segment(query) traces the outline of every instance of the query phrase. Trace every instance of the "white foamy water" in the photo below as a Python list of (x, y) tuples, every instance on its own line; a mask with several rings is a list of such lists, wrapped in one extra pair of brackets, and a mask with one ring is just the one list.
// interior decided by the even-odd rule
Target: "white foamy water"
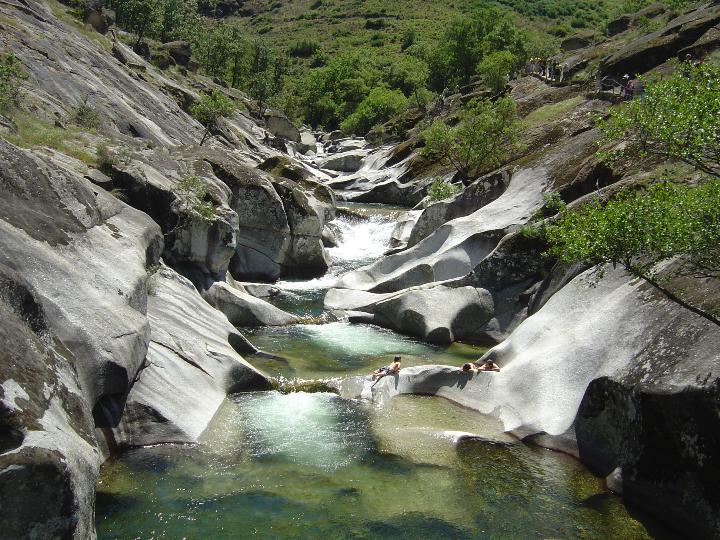
[(328, 271), (323, 277), (302, 281), (280, 281), (275, 285), (279, 288), (290, 291), (307, 291), (333, 288), (339, 277), (345, 273), (376, 261), (387, 251), (393, 231), (398, 221), (398, 213), (378, 213), (369, 215), (366, 219), (345, 216), (341, 216), (332, 222), (335, 227), (338, 243), (338, 247), (326, 249), (332, 262)]

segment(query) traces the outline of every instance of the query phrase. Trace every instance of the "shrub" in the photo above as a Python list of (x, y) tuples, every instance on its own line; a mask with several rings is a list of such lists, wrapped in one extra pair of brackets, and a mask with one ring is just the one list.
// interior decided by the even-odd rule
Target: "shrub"
[(203, 219), (208, 220), (212, 220), (215, 214), (213, 205), (202, 181), (197, 176), (189, 176), (180, 181), (174, 191), (181, 205), (181, 210), (193, 212), (197, 214)]
[(206, 94), (201, 97), (199, 101), (193, 104), (190, 108), (190, 114), (206, 128), (202, 138), (200, 145), (203, 145), (210, 131), (217, 123), (220, 118), (232, 115), (235, 110), (235, 106), (233, 102), (218, 90), (213, 90), (211, 94)]
[(19, 89), (21, 80), (27, 77), (26, 73), (23, 71), (21, 63), (13, 53), (0, 55), (0, 113), (4, 112), (17, 103), (19, 96)]
[(369, 94), (360, 104), (356, 110), (345, 120), (340, 125), (341, 129), (347, 133), (365, 134), (375, 125), (385, 121), (406, 108), (407, 104), (407, 100), (402, 92), (381, 87), (376, 87)]
[(465, 178), (473, 178), (483, 171), (500, 165), (518, 145), (519, 128), (514, 101), (507, 97), (494, 102), (483, 99), (472, 101), (467, 109), (460, 114), (460, 122), (452, 128), (438, 119), (422, 134), (426, 144), (423, 150), (424, 155), (448, 162)]
[(100, 124), (100, 116), (96, 109), (87, 102), (87, 96), (84, 96), (78, 106), (74, 110), (69, 120), (74, 124), (78, 126), (90, 129), (98, 128)]
[(314, 55), (320, 51), (320, 45), (317, 41), (309, 39), (303, 39), (294, 42), (289, 45), (288, 50), (288, 55), (295, 57), (308, 58)]
[(427, 194), (430, 200), (434, 202), (440, 201), (451, 197), (458, 193), (461, 189), (461, 187), (450, 183), (437, 176), (427, 190)]

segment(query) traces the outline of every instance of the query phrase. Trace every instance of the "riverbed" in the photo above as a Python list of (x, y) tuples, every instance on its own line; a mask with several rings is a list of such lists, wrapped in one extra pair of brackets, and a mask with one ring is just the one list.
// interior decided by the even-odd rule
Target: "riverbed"
[[(398, 396), (382, 407), (367, 401), (342, 399), (333, 393), (271, 392), (242, 393), (229, 398), (197, 446), (169, 445), (136, 449), (104, 465), (98, 488), (96, 515), (98, 538), (651, 538), (644, 524), (575, 459), (556, 452), (527, 446), (504, 433), (500, 422), (436, 397)], [(329, 250), (333, 263), (327, 275), (311, 281), (282, 281), (277, 284), (280, 293), (270, 300), (279, 307), (308, 318), (312, 323), (242, 331), (257, 347), (277, 357), (251, 360), (268, 375), (281, 379), (322, 380), (368, 373), (400, 353), (404, 366), (431, 364), (460, 365), (483, 354), (484, 349), (466, 344), (434, 346), (370, 325), (358, 325), (326, 316), (322, 306), (324, 294), (342, 274), (378, 259), (387, 248), (394, 225), (402, 215), (401, 209), (363, 205), (348, 205), (337, 223), (341, 243)]]

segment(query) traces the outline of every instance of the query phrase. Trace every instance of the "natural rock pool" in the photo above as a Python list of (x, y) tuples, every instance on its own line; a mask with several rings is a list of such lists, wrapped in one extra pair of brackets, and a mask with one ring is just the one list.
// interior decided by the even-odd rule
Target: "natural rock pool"
[[(573, 459), (556, 452), (530, 447), (504, 434), (500, 422), (436, 397), (410, 396), (395, 397), (382, 407), (367, 401), (345, 400), (331, 393), (281, 393), (273, 391), (234, 395), (228, 399), (197, 446), (170, 445), (135, 449), (105, 464), (97, 490), (96, 518), (98, 538), (635, 538), (650, 538), (645, 526), (598, 480)], [(400, 353), (406, 366), (433, 364), (459, 365), (481, 355), (484, 349), (462, 344), (440, 347), (423, 343), (377, 327), (336, 321), (323, 324), (305, 324), (243, 331), (256, 346), (278, 358), (254, 358), (250, 361), (270, 375), (284, 378), (325, 379), (368, 373)], [(283, 294), (271, 300), (278, 306), (301, 315), (320, 316), (324, 291), (344, 272), (380, 257), (388, 242), (397, 211), (360, 206), (371, 220), (344, 220), (344, 241), (330, 251), (334, 265), (327, 277), (309, 282), (280, 282)], [(348, 250), (351, 241), (358, 250)]]

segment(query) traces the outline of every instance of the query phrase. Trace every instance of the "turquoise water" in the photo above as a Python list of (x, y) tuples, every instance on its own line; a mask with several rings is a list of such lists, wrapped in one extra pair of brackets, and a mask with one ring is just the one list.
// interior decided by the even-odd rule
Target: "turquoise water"
[[(105, 466), (98, 486), (97, 515), (98, 538), (327, 538), (409, 538), (650, 538), (644, 527), (628, 513), (619, 499), (605, 492), (601, 484), (573, 460), (553, 452), (531, 448), (505, 437), (497, 423), (439, 398), (406, 396), (394, 399), (385, 410), (368, 403), (343, 400), (332, 394), (262, 392), (239, 395), (228, 401), (199, 445), (191, 447), (168, 446), (138, 449)], [(485, 439), (454, 444), (459, 431), (481, 435)]]

